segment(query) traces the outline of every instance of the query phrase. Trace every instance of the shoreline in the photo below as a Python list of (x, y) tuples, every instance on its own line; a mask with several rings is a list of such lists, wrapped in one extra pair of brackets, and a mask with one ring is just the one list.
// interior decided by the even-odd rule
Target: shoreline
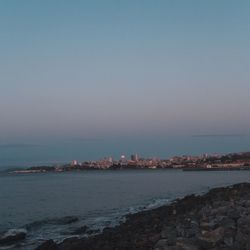
[(247, 249), (250, 245), (250, 183), (241, 183), (230, 186), (212, 189), (205, 194), (201, 195), (189, 195), (181, 199), (178, 199), (167, 205), (159, 207), (154, 209), (127, 215), (126, 221), (113, 228), (105, 228), (102, 233), (86, 238), (79, 238), (73, 237), (65, 240), (61, 243), (57, 244), (52, 240), (45, 241), (43, 244), (36, 248), (36, 250), (78, 250), (82, 249), (87, 250), (104, 249), (111, 250), (115, 249), (120, 250), (128, 249), (133, 250), (169, 250), (179, 250), (188, 249), (192, 250), (207, 249)]
[(122, 155), (120, 160), (115, 160), (111, 157), (106, 158), (99, 160), (94, 160), (82, 162), (78, 162), (77, 160), (73, 160), (71, 163), (48, 166), (48, 165), (35, 166), (9, 171), (9, 173), (15, 173), (19, 174), (26, 173), (40, 173), (53, 172), (57, 173), (62, 172), (76, 171), (93, 170), (116, 170), (131, 169), (135, 170), (140, 169), (181, 169), (185, 171), (213, 171), (244, 170), (250, 170), (250, 152), (241, 152), (237, 153), (232, 153), (221, 155), (211, 155), (205, 154), (198, 156), (182, 155), (184, 156), (174, 156), (168, 159), (152, 158), (139, 158), (137, 154), (136, 155), (132, 155), (130, 160), (126, 159), (125, 155)]
[(195, 172), (216, 172), (223, 171), (221, 172), (240, 171), (250, 171), (250, 166), (243, 166), (241, 167), (234, 167), (226, 168), (222, 167), (204, 168), (205, 167), (199, 168), (200, 167), (192, 168), (187, 167), (181, 168), (131, 168), (111, 169), (76, 169), (64, 171), (57, 171), (37, 170), (26, 170), (26, 169), (11, 171), (5, 171), (5, 173), (10, 174), (38, 174), (45, 174), (52, 173), (56, 174), (73, 172), (77, 173), (78, 172), (92, 172), (101, 171), (105, 172), (114, 171), (154, 171), (160, 170), (167, 171), (174, 171)]

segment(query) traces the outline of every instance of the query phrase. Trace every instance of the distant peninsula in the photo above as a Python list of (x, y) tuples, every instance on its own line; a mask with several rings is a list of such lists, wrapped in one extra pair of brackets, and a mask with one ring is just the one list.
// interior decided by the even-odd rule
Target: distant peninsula
[(35, 173), (58, 172), (76, 171), (89, 170), (113, 170), (136, 169), (180, 169), (184, 171), (203, 171), (238, 170), (250, 170), (250, 152), (242, 152), (238, 153), (234, 153), (219, 155), (221, 154), (205, 154), (198, 156), (190, 156), (186, 155), (180, 156), (175, 156), (171, 158), (167, 159), (151, 158), (146, 159), (144, 158), (139, 158), (138, 154), (131, 155), (131, 159), (127, 159), (123, 154), (119, 160), (114, 160), (111, 156), (100, 160), (96, 160), (81, 162), (74, 160), (70, 163), (60, 165), (46, 166), (35, 166), (22, 169), (14, 170), (9, 173)]

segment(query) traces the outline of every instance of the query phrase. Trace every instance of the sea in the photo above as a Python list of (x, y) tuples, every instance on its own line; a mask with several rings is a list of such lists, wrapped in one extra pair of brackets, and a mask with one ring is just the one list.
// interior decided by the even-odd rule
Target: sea
[(0, 235), (12, 230), (25, 230), (27, 234), (26, 240), (17, 245), (5, 246), (0, 246), (0, 249), (33, 249), (47, 239), (53, 239), (59, 242), (69, 237), (76, 236), (88, 236), (86, 232), (80, 233), (76, 230), (86, 225), (94, 233), (106, 227), (112, 227), (125, 220), (127, 214), (149, 209), (155, 208), (192, 193), (201, 194), (214, 187), (230, 185), (236, 183), (250, 181), (250, 171), (185, 172), (180, 170), (109, 170), (54, 173), (22, 174), (10, 173), (9, 169), (31, 166), (65, 163), (73, 159), (82, 160), (90, 158), (95, 159), (127, 153), (131, 154), (135, 152), (146, 157), (154, 156), (164, 158), (185, 154), (198, 155), (204, 153), (223, 153), (249, 151), (250, 147), (249, 137), (227, 136), (223, 137), (219, 136), (206, 137), (208, 136), (182, 140), (152, 141), (150, 145), (139, 148), (139, 143), (131, 145), (127, 142), (123, 144), (117, 144), (112, 152), (112, 145), (106, 144), (102, 141), (76, 142), (69, 144), (34, 145), (30, 144), (4, 144), (0, 146)]

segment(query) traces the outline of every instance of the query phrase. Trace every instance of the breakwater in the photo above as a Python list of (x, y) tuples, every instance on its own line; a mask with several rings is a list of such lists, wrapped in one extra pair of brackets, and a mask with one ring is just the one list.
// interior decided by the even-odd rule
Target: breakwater
[(163, 206), (153, 210), (140, 212), (132, 215), (128, 215), (126, 221), (118, 226), (113, 228), (105, 228), (101, 234), (86, 238), (70, 238), (65, 240), (61, 243), (57, 244), (52, 240), (47, 241), (35, 250), (72, 250), (83, 249), (88, 250), (107, 249), (152, 250), (179, 250), (190, 249), (194, 250), (209, 249), (248, 249), (250, 245), (250, 183), (243, 183), (227, 187), (217, 188), (210, 190), (206, 195), (190, 195), (180, 199), (176, 200), (169, 205)]

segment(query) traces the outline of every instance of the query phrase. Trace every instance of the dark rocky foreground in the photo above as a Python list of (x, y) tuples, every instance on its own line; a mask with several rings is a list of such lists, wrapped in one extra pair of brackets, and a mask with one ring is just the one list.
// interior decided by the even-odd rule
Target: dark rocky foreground
[(101, 234), (87, 238), (78, 239), (76, 238), (67, 239), (58, 245), (52, 240), (47, 241), (35, 250), (112, 250), (183, 250), (224, 249), (237, 250), (250, 249), (250, 183), (241, 183), (233, 186), (213, 189), (206, 194), (201, 196), (190, 195), (182, 199), (176, 200), (172, 204), (148, 211), (141, 212), (133, 215), (128, 215), (126, 222), (114, 228), (106, 228)]

